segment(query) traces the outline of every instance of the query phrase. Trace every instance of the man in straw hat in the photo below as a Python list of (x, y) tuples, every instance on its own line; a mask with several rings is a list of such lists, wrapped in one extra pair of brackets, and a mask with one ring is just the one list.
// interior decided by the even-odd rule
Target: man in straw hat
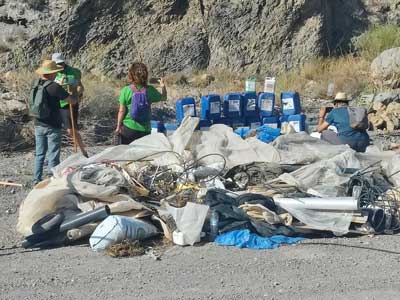
[[(60, 113), (59, 102), (63, 99), (69, 103), (73, 104), (77, 102), (76, 99), (71, 96), (58, 84), (54, 82), (57, 73), (62, 69), (54, 62), (50, 60), (44, 60), (36, 72), (40, 77), (40, 79), (36, 80), (32, 88), (31, 98), (30, 102), (40, 101), (46, 104), (47, 117), (42, 118), (35, 117), (34, 123), (35, 125), (35, 142), (36, 148), (35, 152), (34, 175), (34, 183), (36, 184), (42, 180), (43, 168), (45, 158), (47, 153), (48, 159), (48, 166), (49, 170), (60, 163), (61, 133), (62, 122)], [(42, 89), (41, 99), (37, 99), (38, 89)]]
[[(54, 53), (52, 56), (52, 60), (61, 67), (61, 71), (57, 73), (55, 81), (59, 84), (70, 94), (78, 96), (78, 100), (82, 97), (84, 89), (81, 80), (81, 72), (78, 68), (74, 68), (67, 64), (64, 57), (62, 53)], [(67, 131), (68, 135), (72, 138), (76, 140), (73, 142), (78, 144), (81, 151), (84, 156), (89, 157), (80, 134), (77, 129), (78, 129), (79, 107), (79, 102), (75, 105), (70, 108), (68, 103), (63, 100), (60, 103), (60, 110), (63, 126)]]
[[(321, 107), (319, 115), (319, 121), (317, 130), (321, 135), (321, 139), (335, 145), (342, 144), (347, 144), (353, 149), (358, 152), (365, 152), (365, 151), (369, 144), (369, 137), (365, 129), (356, 129), (351, 126), (349, 110), (348, 109), (350, 100), (345, 93), (340, 92), (336, 96), (333, 102), (334, 106), (333, 110), (327, 114), (327, 107)], [(332, 125), (337, 128), (337, 133), (327, 128)]]

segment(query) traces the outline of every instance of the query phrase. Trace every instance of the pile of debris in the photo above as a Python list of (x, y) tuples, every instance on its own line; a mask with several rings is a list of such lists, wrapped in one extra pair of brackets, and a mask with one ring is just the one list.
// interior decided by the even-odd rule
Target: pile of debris
[(386, 92), (384, 93), (380, 93), (373, 97), (372, 108), (369, 114), (369, 120), (373, 130), (384, 130), (390, 132), (400, 128), (400, 92)]
[(300, 132), (279, 137), (271, 144), (264, 143), (254, 137), (244, 140), (234, 133), (231, 127), (220, 124), (212, 126), (209, 131), (196, 130), (199, 118), (186, 117), (179, 128), (169, 137), (157, 132), (138, 140), (129, 145), (121, 145), (109, 148), (90, 158), (85, 158), (77, 154), (70, 157), (54, 169), (54, 178), (41, 183), (32, 190), (20, 207), (17, 231), (24, 236), (23, 246), (27, 248), (65, 245), (88, 239), (92, 250), (103, 251), (114, 257), (139, 255), (153, 250), (136, 242), (161, 237), (178, 245), (192, 245), (203, 240), (213, 241), (217, 244), (260, 249), (275, 248), (284, 243), (295, 243), (303, 238), (329, 232), (333, 235), (392, 233), (400, 228), (400, 154), (390, 151), (383, 152), (371, 146), (365, 154), (357, 153), (345, 145), (331, 145)]

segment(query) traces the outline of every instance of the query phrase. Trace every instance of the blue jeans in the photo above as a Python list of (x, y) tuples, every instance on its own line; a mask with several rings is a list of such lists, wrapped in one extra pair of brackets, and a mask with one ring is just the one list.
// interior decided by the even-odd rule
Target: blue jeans
[(35, 126), (35, 142), (36, 148), (35, 153), (34, 176), (34, 183), (38, 183), (42, 180), (43, 168), (44, 163), (47, 152), (48, 158), (48, 168), (51, 172), (51, 168), (57, 166), (60, 162), (61, 136), (61, 129), (50, 127), (39, 126)]

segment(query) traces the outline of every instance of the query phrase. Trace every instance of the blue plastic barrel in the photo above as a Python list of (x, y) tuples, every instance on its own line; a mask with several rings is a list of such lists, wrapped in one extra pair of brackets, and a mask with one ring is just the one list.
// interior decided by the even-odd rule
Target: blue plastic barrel
[(293, 115), (300, 114), (301, 110), (300, 95), (296, 92), (282, 92), (281, 95), (282, 111), (283, 115)]
[(221, 98), (219, 95), (211, 94), (210, 95), (202, 96), (201, 99), (201, 105), (200, 118), (203, 120), (219, 120), (221, 117)]
[(296, 115), (292, 115), (288, 117), (288, 121), (290, 125), (294, 128), (296, 132), (301, 132), (306, 130), (306, 115), (302, 114), (298, 114)]
[(224, 96), (223, 111), (225, 117), (228, 118), (238, 118), (242, 117), (243, 97), (240, 93), (229, 93)]
[(247, 118), (253, 117), (257, 117), (259, 116), (258, 103), (257, 98), (258, 100), (257, 94), (254, 92), (245, 92), (243, 95), (243, 105), (242, 110), (243, 112), (243, 116)]
[(177, 101), (176, 104), (176, 119), (177, 119), (179, 123), (181, 123), (185, 116), (190, 116), (195, 117), (197, 116), (195, 99), (192, 97), (186, 97), (188, 98), (183, 98)]
[(266, 117), (270, 117), (274, 115), (275, 99), (275, 94), (271, 93), (260, 93), (258, 97), (258, 103), (259, 113), (261, 118)]
[(266, 117), (262, 118), (262, 124), (272, 128), (279, 128), (281, 127), (281, 123), (279, 118), (274, 116), (272, 117)]

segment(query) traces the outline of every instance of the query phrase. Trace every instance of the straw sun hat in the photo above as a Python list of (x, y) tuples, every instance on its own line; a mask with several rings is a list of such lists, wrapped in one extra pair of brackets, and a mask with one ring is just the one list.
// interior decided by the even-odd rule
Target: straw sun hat
[(346, 93), (340, 92), (336, 94), (334, 101), (345, 101), (350, 102), (351, 100), (351, 98), (350, 100)]
[(54, 61), (50, 60), (44, 60), (40, 66), (35, 72), (40, 75), (52, 74), (57, 73), (63, 70), (63, 68), (57, 65)]

